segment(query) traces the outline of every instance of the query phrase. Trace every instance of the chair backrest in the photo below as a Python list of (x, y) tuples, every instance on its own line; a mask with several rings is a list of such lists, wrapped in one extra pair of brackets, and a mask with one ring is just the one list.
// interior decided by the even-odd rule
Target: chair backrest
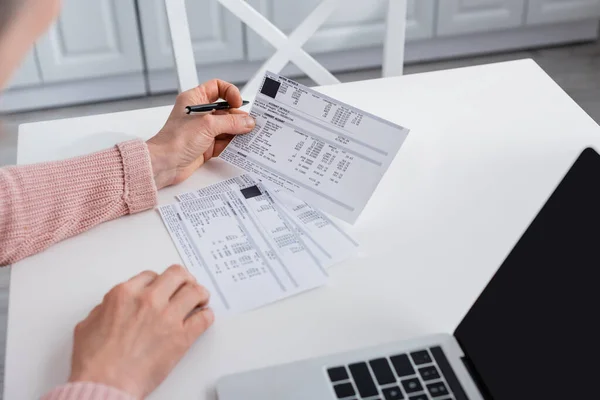
[[(242, 90), (244, 96), (252, 95), (258, 89), (265, 71), (280, 72), (289, 61), (293, 62), (319, 85), (340, 83), (332, 74), (302, 49), (303, 45), (341, 4), (344, 0), (323, 0), (299, 26), (288, 36), (257, 11), (244, 0), (214, 0), (219, 2), (242, 21), (276, 48), (276, 53), (264, 63), (254, 76)], [(180, 92), (198, 86), (198, 78), (185, 4), (185, 0), (165, 0), (169, 28)], [(384, 44), (383, 67), (383, 76), (394, 76), (401, 75), (403, 71), (406, 23), (407, 0), (388, 0), (387, 26)]]
[(186, 0), (165, 0), (167, 17), (174, 60), (175, 61), (179, 92), (193, 88), (199, 85), (194, 53), (191, 38), (185, 3)]
[(399, 76), (403, 74), (404, 60), (404, 55), (406, 39), (407, 0), (389, 0), (386, 27), (386, 32), (384, 40), (383, 69), (383, 77), (394, 76)]

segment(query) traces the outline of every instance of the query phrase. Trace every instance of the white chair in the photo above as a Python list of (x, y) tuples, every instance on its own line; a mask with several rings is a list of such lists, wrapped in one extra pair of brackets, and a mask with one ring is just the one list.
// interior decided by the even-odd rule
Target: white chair
[[(243, 0), (215, 0), (225, 7), (243, 22), (270, 43), (276, 50), (275, 54), (265, 62), (241, 91), (244, 96), (253, 95), (258, 89), (265, 71), (279, 72), (291, 61), (319, 85), (340, 83), (333, 75), (302, 48), (305, 43), (340, 5), (344, 0), (323, 0), (311, 13), (288, 37), (264, 16)], [(198, 85), (198, 78), (186, 11), (185, 0), (165, 0), (173, 51), (178, 79), (179, 89), (183, 91)], [(384, 76), (402, 75), (403, 70), (407, 0), (388, 0), (387, 26), (384, 44), (383, 71)]]

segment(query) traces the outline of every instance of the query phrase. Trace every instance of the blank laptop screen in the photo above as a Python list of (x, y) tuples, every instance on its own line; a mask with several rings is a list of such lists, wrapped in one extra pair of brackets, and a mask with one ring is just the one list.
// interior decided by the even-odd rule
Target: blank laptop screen
[(457, 329), (455, 335), (488, 392), (488, 397), (495, 400), (546, 399), (600, 399), (600, 156), (590, 148), (583, 152), (521, 238)]

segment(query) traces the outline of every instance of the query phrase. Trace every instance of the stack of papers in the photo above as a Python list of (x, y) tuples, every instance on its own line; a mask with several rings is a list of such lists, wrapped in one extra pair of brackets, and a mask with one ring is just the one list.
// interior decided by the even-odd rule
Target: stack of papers
[(211, 307), (219, 314), (235, 313), (255, 308), (325, 284), (327, 280), (327, 268), (354, 255), (359, 245), (321, 210), (353, 223), (364, 207), (407, 136), (408, 130), (331, 98), (276, 74), (267, 73), (251, 111), (257, 122), (256, 128), (249, 134), (236, 137), (221, 155), (223, 159), (250, 173), (197, 190), (177, 196), (178, 203), (160, 207), (159, 212), (186, 266), (212, 294)]
[(288, 193), (278, 189), (267, 190), (249, 175), (245, 174), (196, 191), (187, 193), (177, 196), (178, 200), (183, 202), (197, 199), (214, 194), (219, 194), (231, 191), (239, 191), (246, 196), (259, 193), (260, 187), (268, 199), (272, 202), (274, 207), (279, 213), (293, 228), (296, 233), (314, 256), (322, 267), (326, 268), (342, 261), (354, 255), (358, 247), (358, 243), (335, 224), (324, 214)]
[(212, 293), (211, 307), (218, 313), (239, 312), (258, 307), (324, 284), (327, 279), (326, 268), (355, 254), (358, 244), (323, 214), (288, 194), (268, 190), (247, 174), (199, 190), (178, 196), (179, 203), (160, 207), (159, 211), (187, 267), (202, 284)]

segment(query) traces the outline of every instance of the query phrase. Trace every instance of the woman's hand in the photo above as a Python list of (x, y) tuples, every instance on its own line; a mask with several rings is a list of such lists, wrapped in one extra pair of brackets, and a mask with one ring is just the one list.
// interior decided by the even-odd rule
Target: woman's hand
[(233, 135), (247, 133), (253, 129), (255, 125), (254, 119), (244, 112), (236, 109), (221, 111), (203, 115), (196, 114), (186, 115), (185, 106), (212, 103), (223, 97), (233, 107), (239, 107), (243, 104), (239, 90), (232, 84), (219, 80), (213, 80), (180, 94), (166, 124), (159, 133), (147, 142), (150, 153), (155, 180), (158, 189), (181, 182), (186, 179), (197, 169), (212, 157), (219, 155), (231, 140)]
[(209, 299), (209, 294), (184, 267), (175, 265), (170, 267), (161, 275), (149, 271), (143, 272), (126, 282), (116, 286), (105, 296), (102, 303), (93, 310), (85, 320), (79, 323), (75, 329), (74, 346), (70, 382), (91, 382), (104, 384), (121, 390), (141, 399), (154, 390), (166, 377), (198, 337), (209, 328), (215, 318), (209, 307), (196, 311), (196, 307), (205, 307)]

